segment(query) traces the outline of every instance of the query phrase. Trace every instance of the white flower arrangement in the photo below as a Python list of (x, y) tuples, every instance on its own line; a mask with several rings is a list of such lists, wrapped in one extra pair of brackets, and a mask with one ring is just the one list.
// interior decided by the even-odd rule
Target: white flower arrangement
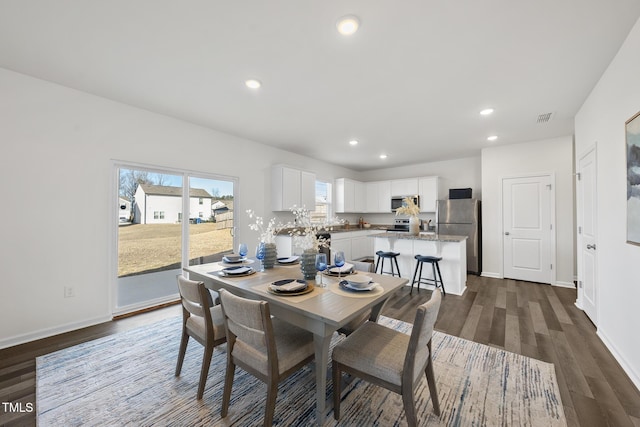
[(418, 206), (414, 202), (412, 197), (405, 197), (403, 200), (403, 206), (396, 209), (396, 216), (401, 214), (410, 216), (415, 217), (419, 216), (420, 211)]
[[(303, 250), (312, 250), (317, 251), (322, 247), (329, 247), (329, 240), (322, 237), (317, 236), (318, 233), (331, 230), (331, 224), (327, 222), (323, 223), (312, 223), (309, 210), (303, 208), (299, 208), (295, 205), (290, 209), (295, 218), (293, 223), (288, 223), (286, 228), (290, 228), (289, 235), (293, 237), (295, 246)], [(335, 219), (335, 222), (340, 222), (340, 220)]]
[(256, 231), (260, 234), (259, 239), (260, 242), (269, 243), (275, 243), (275, 237), (278, 233), (284, 226), (280, 223), (276, 223), (276, 219), (271, 217), (266, 228), (264, 228), (264, 222), (263, 217), (255, 215), (254, 211), (249, 209), (246, 212), (251, 219), (255, 218), (255, 223), (249, 224), (250, 230)]

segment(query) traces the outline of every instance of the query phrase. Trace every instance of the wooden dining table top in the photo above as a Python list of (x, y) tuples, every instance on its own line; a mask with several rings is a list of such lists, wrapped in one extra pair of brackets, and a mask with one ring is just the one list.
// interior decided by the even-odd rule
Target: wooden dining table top
[[(387, 299), (401, 287), (406, 284), (409, 280), (396, 277), (366, 272), (359, 272), (371, 277), (380, 288), (373, 292), (355, 292), (351, 293), (337, 290), (338, 277), (324, 275), (322, 280), (326, 287), (319, 287), (319, 281), (313, 280), (307, 280), (309, 284), (314, 286), (314, 290), (309, 294), (298, 296), (275, 295), (267, 291), (266, 287), (271, 283), (280, 280), (293, 279), (302, 279), (302, 273), (299, 264), (277, 264), (273, 267), (262, 272), (258, 271), (250, 275), (237, 277), (233, 276), (225, 276), (220, 273), (223, 269), (232, 265), (222, 262), (215, 262), (187, 267), (183, 270), (205, 279), (205, 284), (210, 288), (216, 290), (224, 288), (244, 297), (267, 300), (273, 308), (271, 312), (277, 313), (280, 308), (321, 321), (332, 329), (337, 329), (347, 323), (364, 310), (369, 309)], [(254, 262), (245, 265), (259, 270), (259, 262)]]

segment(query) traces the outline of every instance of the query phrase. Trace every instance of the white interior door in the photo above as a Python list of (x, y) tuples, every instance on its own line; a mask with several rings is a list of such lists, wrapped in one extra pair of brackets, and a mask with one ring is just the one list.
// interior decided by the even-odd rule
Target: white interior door
[(552, 227), (551, 199), (552, 195), (551, 177), (547, 175), (516, 178), (507, 178), (503, 180), (503, 199), (504, 277), (509, 278), (544, 283), (552, 283), (552, 259), (551, 255)]
[(578, 300), (577, 305), (582, 308), (592, 321), (597, 325), (597, 312), (596, 308), (597, 294), (597, 284), (596, 267), (597, 263), (596, 240), (597, 222), (596, 211), (597, 207), (596, 176), (596, 152), (595, 147), (579, 159), (577, 188), (578, 194), (577, 198), (578, 206), (577, 214), (578, 218)]

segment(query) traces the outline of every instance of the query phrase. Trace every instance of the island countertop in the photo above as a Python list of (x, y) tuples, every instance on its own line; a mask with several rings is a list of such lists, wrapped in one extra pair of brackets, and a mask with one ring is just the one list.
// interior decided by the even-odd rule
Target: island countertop
[(451, 235), (446, 235), (438, 234), (430, 232), (421, 232), (417, 235), (412, 235), (407, 232), (384, 232), (369, 235), (369, 237), (388, 238), (431, 241), (440, 242), (461, 242), (465, 241), (469, 237), (465, 236)]

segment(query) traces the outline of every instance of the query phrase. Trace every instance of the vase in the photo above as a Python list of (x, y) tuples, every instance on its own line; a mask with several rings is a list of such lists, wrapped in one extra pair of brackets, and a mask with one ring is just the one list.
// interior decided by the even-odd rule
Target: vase
[(312, 249), (305, 249), (300, 258), (300, 266), (303, 276), (304, 280), (310, 280), (315, 279), (317, 271), (315, 265), (317, 251)]
[(420, 219), (416, 216), (411, 216), (409, 219), (409, 234), (414, 235), (418, 235), (420, 231)]
[(264, 269), (269, 269), (274, 267), (277, 257), (277, 251), (275, 243), (265, 243), (265, 256), (262, 262)]

